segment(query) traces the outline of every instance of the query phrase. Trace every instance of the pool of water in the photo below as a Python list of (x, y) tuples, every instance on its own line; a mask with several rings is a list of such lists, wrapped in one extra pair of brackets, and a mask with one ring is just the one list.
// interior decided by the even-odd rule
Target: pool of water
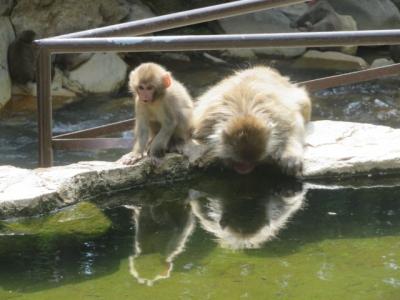
[(50, 216), (0, 222), (0, 299), (196, 299), (371, 299), (398, 300), (400, 295), (400, 187), (391, 187), (330, 190), (314, 190), (306, 183), (267, 178), (257, 174), (244, 177), (223, 174), (218, 176), (212, 175), (167, 187), (163, 186), (126, 192), (81, 203), (55, 213)]

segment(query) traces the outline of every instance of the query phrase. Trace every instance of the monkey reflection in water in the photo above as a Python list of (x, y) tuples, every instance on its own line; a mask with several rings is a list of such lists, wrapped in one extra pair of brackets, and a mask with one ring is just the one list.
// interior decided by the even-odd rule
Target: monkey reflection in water
[[(221, 246), (236, 250), (262, 247), (263, 243), (275, 237), (286, 224), (289, 218), (302, 207), (306, 191), (301, 183), (293, 179), (289, 181), (271, 180), (261, 183), (254, 175), (239, 178), (235, 177), (220, 179), (209, 176), (187, 192), (183, 192), (166, 191), (156, 195), (148, 191), (139, 194), (137, 203), (144, 203), (140, 205), (126, 205), (125, 207), (132, 211), (132, 219), (135, 229), (133, 253), (129, 258), (129, 270), (131, 274), (139, 283), (151, 286), (156, 282), (170, 277), (174, 266), (174, 260), (185, 250), (185, 246), (194, 231), (196, 224), (196, 217), (204, 229), (214, 235)], [(162, 200), (154, 202), (154, 198)]]
[[(131, 274), (139, 283), (151, 286), (156, 282), (163, 279), (169, 278), (173, 269), (175, 258), (184, 251), (186, 242), (192, 234), (195, 227), (195, 217), (191, 212), (190, 207), (185, 200), (186, 196), (170, 201), (164, 201), (160, 203), (149, 204), (148, 195), (143, 194), (143, 198), (139, 199), (141, 203), (147, 203), (141, 206), (131, 205), (124, 206), (132, 211), (132, 219), (135, 229), (135, 235), (133, 249), (133, 253), (129, 258), (129, 270)], [(159, 199), (164, 199), (165, 193)]]
[(246, 177), (239, 180), (233, 178), (229, 185), (216, 182), (204, 185), (197, 190), (189, 190), (189, 201), (192, 211), (203, 228), (214, 235), (221, 246), (225, 248), (236, 249), (244, 249), (259, 248), (267, 241), (273, 239), (285, 225), (290, 217), (302, 207), (306, 192), (302, 183), (293, 179), (287, 182), (271, 182), (260, 184), (259, 180), (250, 177)]

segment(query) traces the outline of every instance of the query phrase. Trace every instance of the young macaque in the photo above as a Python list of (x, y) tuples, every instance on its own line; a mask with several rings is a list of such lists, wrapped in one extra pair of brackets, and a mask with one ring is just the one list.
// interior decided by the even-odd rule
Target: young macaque
[(283, 172), (289, 175), (300, 175), (302, 171), (303, 159), (303, 145), (305, 130), (305, 124), (310, 120), (311, 104), (308, 94), (303, 88), (291, 83), (287, 78), (282, 76), (276, 71), (266, 67), (260, 66), (241, 71), (225, 79), (209, 90), (199, 98), (194, 110), (194, 138), (209, 147), (204, 159), (210, 160), (221, 159), (240, 174), (250, 173), (259, 164), (266, 162), (277, 163)]
[(141, 158), (148, 153), (151, 157), (156, 158), (162, 157), (168, 151), (174, 151), (181, 152), (185, 143), (191, 138), (192, 124), (192, 116), (193, 104), (192, 99), (185, 87), (178, 81), (172, 77), (170, 73), (160, 65), (153, 63), (143, 63), (136, 68), (130, 73), (129, 80), (129, 87), (134, 95), (135, 104), (136, 124), (134, 130), (135, 140), (132, 153), (122, 158), (122, 163), (131, 164)]

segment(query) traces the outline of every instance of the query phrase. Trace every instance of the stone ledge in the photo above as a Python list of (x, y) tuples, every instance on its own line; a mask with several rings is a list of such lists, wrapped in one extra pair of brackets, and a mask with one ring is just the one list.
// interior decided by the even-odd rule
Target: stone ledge
[[(42, 213), (103, 194), (109, 194), (120, 190), (171, 181), (186, 179), (188, 175), (195, 173), (196, 168), (189, 160), (178, 154), (169, 154), (157, 168), (148, 160), (143, 160), (132, 166), (127, 166), (112, 162), (91, 161), (43, 169), (28, 170), (9, 166), (0, 166), (0, 218), (33, 215)], [(328, 180), (329, 184), (311, 184), (310, 188), (340, 188), (346, 186), (332, 178), (366, 175), (372, 172), (389, 173), (400, 171), (400, 129), (358, 123), (327, 121), (315, 121), (309, 125), (306, 138), (306, 149), (304, 159), (304, 181), (312, 181), (319, 179)]]

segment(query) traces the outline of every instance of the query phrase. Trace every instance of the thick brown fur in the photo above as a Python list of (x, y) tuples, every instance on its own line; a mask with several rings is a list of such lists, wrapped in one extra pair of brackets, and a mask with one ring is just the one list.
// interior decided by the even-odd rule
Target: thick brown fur
[[(193, 106), (192, 99), (185, 87), (170, 74), (166, 69), (159, 65), (154, 63), (143, 63), (131, 72), (129, 78), (129, 87), (134, 95), (136, 120), (135, 130), (134, 128), (135, 141), (132, 154), (134, 159), (124, 163), (130, 163), (146, 154), (147, 150), (152, 157), (159, 157), (168, 151), (176, 151), (180, 152), (184, 144), (191, 138), (192, 126), (192, 112)], [(140, 99), (138, 87), (143, 85), (153, 87), (154, 91), (151, 101), (145, 102)], [(169, 80), (166, 87), (165, 79)]]
[(259, 66), (238, 72), (222, 81), (210, 89), (198, 99), (194, 112), (194, 138), (205, 144), (209, 145), (209, 156), (221, 159), (240, 173), (250, 173), (256, 165), (271, 160), (277, 162), (281, 167), (283, 171), (291, 175), (300, 174), (302, 169), (303, 145), (305, 125), (310, 119), (311, 109), (311, 103), (308, 95), (304, 89), (294, 84), (274, 70), (266, 67)]

